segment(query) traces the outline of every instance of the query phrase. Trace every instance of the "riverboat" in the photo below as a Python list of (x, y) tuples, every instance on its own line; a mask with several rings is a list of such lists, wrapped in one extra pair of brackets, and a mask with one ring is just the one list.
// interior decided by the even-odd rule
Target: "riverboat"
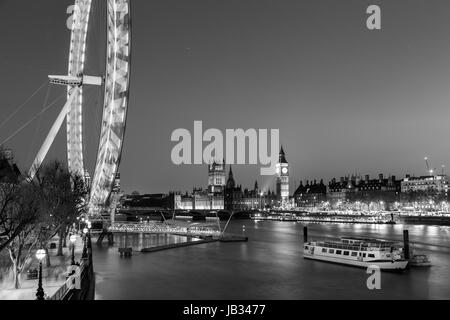
[(398, 271), (405, 270), (408, 264), (408, 260), (404, 259), (403, 249), (399, 247), (393, 242), (375, 239), (351, 238), (341, 238), (340, 241), (313, 241), (304, 243), (304, 258), (309, 259), (346, 265), (363, 268), (376, 266), (382, 270)]

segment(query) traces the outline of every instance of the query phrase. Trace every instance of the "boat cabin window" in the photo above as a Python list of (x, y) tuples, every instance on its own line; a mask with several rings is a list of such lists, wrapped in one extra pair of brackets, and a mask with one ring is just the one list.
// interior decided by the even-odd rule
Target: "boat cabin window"
[(310, 248), (307, 246), (305, 246), (305, 250), (308, 250)]
[(323, 248), (322, 251), (322, 253), (327, 253), (327, 249), (325, 248)]
[(363, 257), (365, 258), (366, 257), (366, 253), (363, 253)]
[(349, 256), (350, 252), (348, 251), (344, 251), (343, 254), (345, 256)]
[(329, 253), (332, 254), (334, 254), (334, 249), (329, 249)]
[(338, 255), (342, 254), (342, 250), (336, 250), (336, 254), (340, 254)]
[(358, 253), (356, 252), (352, 252), (351, 256), (354, 257), (356, 257)]
[(368, 257), (371, 258), (375, 258), (375, 255), (373, 254), (368, 254)]

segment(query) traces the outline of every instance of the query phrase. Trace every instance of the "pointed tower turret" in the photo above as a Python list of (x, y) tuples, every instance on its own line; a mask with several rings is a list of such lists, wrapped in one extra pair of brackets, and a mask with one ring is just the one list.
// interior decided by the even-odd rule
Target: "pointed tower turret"
[(229, 174), (226, 186), (227, 189), (234, 189), (235, 187), (235, 182), (232, 169), (232, 168), (231, 164), (230, 167)]
[(284, 152), (284, 147), (282, 146), (280, 151), (279, 158), (279, 163), (282, 164), (286, 164), (288, 163), (286, 157), (285, 150)]

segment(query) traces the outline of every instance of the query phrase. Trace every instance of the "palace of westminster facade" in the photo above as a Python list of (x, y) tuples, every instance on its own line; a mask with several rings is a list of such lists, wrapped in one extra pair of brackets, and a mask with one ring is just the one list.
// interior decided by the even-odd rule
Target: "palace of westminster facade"
[(227, 167), (224, 161), (219, 163), (214, 162), (208, 166), (208, 187), (206, 190), (202, 189), (194, 189), (192, 194), (186, 194), (176, 193), (174, 197), (175, 205), (175, 210), (225, 210), (229, 211), (252, 210), (262, 209), (268, 207), (283, 207), (289, 205), (289, 167), (283, 147), (279, 155), (279, 162), (277, 165), (277, 171), (276, 192), (269, 191), (264, 193), (259, 187), (257, 181), (252, 189), (243, 189), (241, 185), (237, 185), (235, 181), (233, 171), (231, 166)]

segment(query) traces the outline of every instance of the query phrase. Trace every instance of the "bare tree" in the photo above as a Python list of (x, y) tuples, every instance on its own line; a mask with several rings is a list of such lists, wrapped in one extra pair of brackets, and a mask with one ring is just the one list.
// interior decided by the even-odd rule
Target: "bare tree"
[[(76, 220), (85, 210), (85, 198), (87, 193), (83, 177), (72, 176), (64, 165), (57, 160), (40, 168), (34, 179), (24, 179), (20, 181), (8, 172), (0, 176), (0, 250), (8, 250), (13, 269), (15, 288), (20, 288), (20, 282), (21, 274), (30, 260), (33, 251), (38, 245), (48, 251), (48, 244), (55, 236), (59, 235), (58, 255), (63, 255), (63, 243)], [(0, 151), (0, 161), (5, 164), (6, 159), (2, 158), (2, 154)], [(50, 266), (50, 255), (47, 254), (47, 266)]]
[(9, 228), (9, 232), (6, 236), (5, 245), (8, 251), (13, 266), (14, 282), (16, 289), (20, 288), (20, 276), (31, 257), (32, 252), (38, 243), (40, 230), (41, 226), (40, 221), (40, 200), (31, 184), (20, 184), (19, 197), (15, 199), (15, 203), (9, 212), (9, 225), (14, 226)]
[(42, 198), (42, 202), (41, 206), (47, 221), (48, 230), (42, 236), (41, 242), (46, 249), (48, 241), (58, 234), (59, 238), (57, 255), (62, 257), (65, 240), (77, 218), (85, 211), (84, 199), (87, 193), (82, 177), (71, 175), (65, 166), (58, 161), (54, 161), (41, 169), (36, 176), (36, 181)]
[(38, 217), (37, 209), (31, 210), (31, 206), (36, 205), (35, 196), (31, 199), (26, 196), (29, 192), (24, 189), (26, 189), (25, 185), (17, 183), (0, 183), (0, 252), (4, 249), (27, 227), (35, 222)]

